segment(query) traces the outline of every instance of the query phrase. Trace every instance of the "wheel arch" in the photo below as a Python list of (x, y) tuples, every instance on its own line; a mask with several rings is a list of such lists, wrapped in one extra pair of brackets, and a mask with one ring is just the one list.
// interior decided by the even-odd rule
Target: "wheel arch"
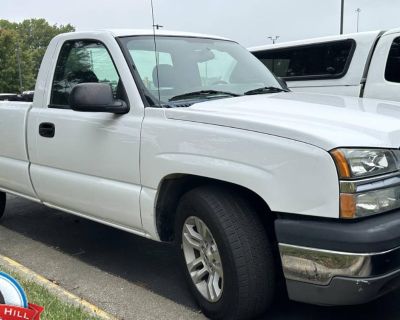
[[(181, 197), (187, 192), (197, 187), (208, 185), (217, 185), (226, 189), (236, 191), (251, 203), (256, 209), (266, 228), (273, 228), (273, 222), (275, 215), (271, 210), (266, 201), (255, 191), (243, 186), (230, 182), (208, 177), (189, 174), (170, 174), (162, 179), (159, 185), (156, 199), (155, 210), (157, 231), (161, 241), (174, 241), (174, 230), (175, 212)], [(273, 232), (268, 233), (273, 235)]]

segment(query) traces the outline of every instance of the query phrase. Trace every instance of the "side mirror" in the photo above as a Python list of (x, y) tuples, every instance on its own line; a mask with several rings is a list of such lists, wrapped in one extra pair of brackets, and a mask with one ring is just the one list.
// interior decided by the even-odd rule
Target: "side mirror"
[(72, 110), (84, 112), (106, 112), (118, 114), (123, 114), (128, 112), (129, 108), (126, 103), (122, 100), (114, 99), (113, 93), (110, 85), (103, 83), (82, 83), (73, 87), (70, 94), (69, 99), (69, 103)]
[(283, 89), (290, 91), (290, 89), (287, 84), (285, 80), (284, 79), (280, 77), (276, 77), (277, 80)]

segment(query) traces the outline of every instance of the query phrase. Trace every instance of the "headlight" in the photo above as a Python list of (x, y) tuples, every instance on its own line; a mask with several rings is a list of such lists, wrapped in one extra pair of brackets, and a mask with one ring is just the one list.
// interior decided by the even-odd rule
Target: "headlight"
[(336, 149), (331, 152), (337, 166), (340, 178), (343, 179), (351, 179), (368, 177), (397, 171), (399, 168), (400, 150), (374, 149), (347, 149), (343, 148), (341, 149)]
[(378, 149), (352, 149), (343, 148), (330, 151), (335, 162), (338, 172), (340, 180), (340, 216), (343, 218), (352, 218), (361, 217), (384, 212), (400, 208), (400, 177), (399, 168), (400, 150)]
[(386, 212), (400, 207), (400, 185), (387, 188), (367, 191), (366, 192), (352, 193), (342, 193), (340, 196), (340, 216), (343, 218), (352, 218), (363, 217), (375, 214)]

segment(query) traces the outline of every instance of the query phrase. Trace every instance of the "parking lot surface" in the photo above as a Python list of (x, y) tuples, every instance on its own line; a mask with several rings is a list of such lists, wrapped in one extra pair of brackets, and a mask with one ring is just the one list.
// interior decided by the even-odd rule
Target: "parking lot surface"
[[(155, 242), (84, 219), (80, 218), (13, 196), (9, 196), (4, 218), (0, 227), (0, 253), (13, 259), (59, 284), (68, 290), (121, 319), (204, 319), (193, 300), (186, 286), (184, 278), (178, 264), (178, 251), (172, 245)], [(362, 306), (344, 307), (322, 307), (284, 301), (273, 307), (264, 319), (322, 319), (326, 320), (335, 319), (400, 319), (400, 291), (396, 291), (376, 301)]]

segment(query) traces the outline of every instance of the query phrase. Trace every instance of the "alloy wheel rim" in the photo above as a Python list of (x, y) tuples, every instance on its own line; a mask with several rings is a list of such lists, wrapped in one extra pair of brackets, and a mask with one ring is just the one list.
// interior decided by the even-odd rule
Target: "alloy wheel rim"
[(183, 226), (182, 235), (182, 247), (184, 254), (186, 265), (191, 278), (197, 289), (202, 295), (206, 299), (210, 302), (216, 302), (221, 298), (223, 290), (223, 269), (220, 254), (214, 238), (211, 232), (205, 223), (199, 217), (190, 216), (186, 220)]

